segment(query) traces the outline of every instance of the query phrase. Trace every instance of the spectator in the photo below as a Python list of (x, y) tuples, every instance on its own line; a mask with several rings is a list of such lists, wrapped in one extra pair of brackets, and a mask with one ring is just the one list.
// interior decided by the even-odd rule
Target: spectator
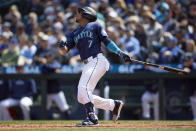
[(140, 59), (144, 61), (145, 60), (148, 58), (148, 51), (149, 51), (147, 47), (147, 41), (146, 43), (147, 37), (147, 36), (144, 30), (144, 28), (141, 24), (137, 24), (136, 27), (135, 33), (135, 37), (139, 40), (140, 44), (140, 52), (141, 56), (140, 54)]
[(163, 28), (165, 32), (174, 32), (174, 31), (177, 27), (178, 25), (176, 19), (173, 18), (172, 13), (170, 10), (167, 15), (166, 13), (165, 16), (165, 22), (163, 24)]
[(166, 16), (169, 14), (170, 10), (170, 6), (165, 2), (161, 2), (159, 6), (158, 4), (158, 6), (155, 10), (155, 14), (157, 19), (159, 23), (164, 24), (162, 23), (166, 22)]
[(146, 86), (146, 90), (143, 94), (142, 97), (141, 101), (142, 99), (142, 116), (144, 120), (148, 120), (152, 118), (151, 116), (150, 109), (150, 103), (153, 103), (154, 111), (153, 109), (154, 115), (154, 120), (159, 120), (159, 100), (158, 85), (154, 82), (152, 83), (148, 83)]
[(151, 53), (152, 52), (156, 50), (154, 49), (152, 49), (160, 46), (161, 46), (160, 44), (160, 40), (163, 34), (163, 26), (157, 22), (155, 16), (150, 12), (145, 12), (144, 15), (144, 28), (147, 35), (147, 45)]
[[(22, 22), (18, 22), (20, 23), (17, 23), (16, 28), (16, 35), (15, 33), (16, 38), (20, 39), (20, 37), (28, 37), (25, 31), (25, 26)], [(19, 43), (20, 43), (20, 42), (19, 41)]]
[(144, 12), (142, 12), (142, 7), (144, 3), (143, 4), (143, 0), (134, 0), (134, 5), (136, 12), (135, 11), (136, 15), (142, 16), (140, 15)]
[(52, 48), (58, 46), (56, 44), (58, 41), (57, 42), (58, 38), (57, 38), (59, 34), (60, 36), (60, 34), (63, 30), (63, 24), (62, 23), (58, 21), (59, 22), (55, 22), (53, 25), (52, 31), (49, 32), (51, 33), (47, 33), (52, 35), (49, 35), (49, 41), (48, 39), (49, 48)]
[(28, 21), (26, 26), (26, 30), (25, 28), (27, 34), (30, 36), (31, 36), (36, 33), (38, 27), (37, 18), (38, 20), (37, 15), (37, 14), (33, 12), (31, 12), (30, 14), (29, 12)]
[(48, 17), (53, 21), (56, 19), (55, 10), (55, 9), (52, 5), (51, 1), (48, 1), (46, 4), (46, 6), (44, 10), (44, 15)]
[(121, 42), (125, 44), (125, 48), (128, 53), (131, 57), (135, 57), (136, 58), (140, 57), (140, 43), (136, 37), (135, 38), (135, 34), (133, 30), (126, 30), (126, 38), (123, 38), (125, 39)]
[(0, 56), (2, 56), (2, 53), (4, 50), (9, 48), (9, 44), (11, 37), (9, 33), (5, 32), (4, 31), (0, 37), (1, 39), (0, 43), (1, 41), (0, 46)]
[[(61, 112), (62, 112), (63, 116), (62, 118), (65, 119), (70, 119), (69, 112), (69, 105), (68, 105), (64, 94), (60, 86), (61, 86), (58, 80), (59, 79), (51, 79), (53, 80), (48, 80), (47, 85), (47, 109), (49, 110), (51, 107), (53, 101), (54, 101)], [(61, 67), (60, 63), (57, 62), (54, 57), (53, 54), (48, 53), (47, 55), (46, 53), (46, 63), (43, 63), (42, 69), (42, 73), (46, 74), (55, 73), (61, 73), (60, 67)]]
[(100, 0), (99, 12), (105, 16), (107, 16), (106, 12), (107, 8), (109, 5), (109, 1), (107, 0)]
[(62, 29), (64, 34), (65, 32), (66, 34), (66, 31), (68, 27), (66, 26), (68, 26), (67, 23), (68, 25), (66, 18), (65, 20), (65, 15), (63, 11), (59, 12), (57, 14), (57, 22), (59, 22), (63, 24), (63, 29)]
[(17, 43), (18, 43), (16, 38), (11, 38), (10, 42), (9, 43), (9, 48), (5, 49), (2, 53), (1, 59), (3, 66), (7, 67), (10, 66), (16, 66), (17, 64), (18, 59), (19, 55), (19, 49), (17, 45)]
[(192, 3), (191, 1), (188, 7), (188, 21), (190, 25), (194, 25), (196, 20), (196, 1), (192, 1)]
[(12, 5), (9, 9), (9, 11), (4, 17), (5, 20), (11, 22), (13, 18), (13, 16), (17, 13), (15, 12), (20, 12), (18, 11), (18, 7), (16, 5)]
[(45, 20), (44, 21), (40, 23), (40, 32), (44, 32), (51, 31), (53, 26), (53, 19), (48, 16), (47, 16)]
[(28, 37), (21, 37), (21, 39), (19, 39), (20, 43), (21, 43), (20, 45), (24, 47), (21, 47), (20, 53), (17, 64), (21, 66), (28, 65), (29, 65), (33, 63), (33, 58), (37, 50), (37, 48), (34, 44), (34, 40), (31, 38), (28, 39)]
[(196, 45), (194, 41), (190, 39), (187, 39), (186, 41), (186, 45), (185, 52), (187, 53), (191, 53), (193, 56), (194, 61), (196, 61)]
[(78, 0), (78, 5), (82, 7), (87, 6), (88, 2), (88, 0)]
[(134, 15), (129, 17), (128, 17), (126, 21), (126, 27), (135, 31), (136, 31), (137, 25), (138, 23), (139, 25), (140, 19), (138, 16)]
[(11, 30), (11, 23), (6, 21), (6, 22), (3, 23), (2, 33), (5, 32), (11, 37), (12, 35), (13, 37), (13, 32)]
[(124, 16), (124, 12), (127, 8), (126, 4), (124, 0), (116, 0), (115, 5), (114, 3), (115, 9), (115, 10), (120, 17), (123, 17)]
[(13, 14), (13, 18), (10, 20), (12, 20), (11, 23), (11, 27), (10, 28), (13, 33), (16, 33), (16, 30), (17, 24), (21, 22), (21, 16), (20, 12), (16, 11), (18, 12), (16, 12)]
[(175, 37), (171, 37), (173, 38), (170, 38), (169, 42), (167, 42), (167, 46), (162, 47), (159, 53), (159, 62), (162, 63), (179, 63), (181, 62), (184, 55), (184, 53), (177, 45), (178, 42), (176, 38)]
[(28, 7), (28, 12), (34, 12), (39, 16), (43, 15), (43, 9), (44, 11), (43, 2), (42, 4), (40, 0), (31, 0), (32, 3), (29, 5), (31, 7)]
[(188, 33), (189, 34), (186, 34), (187, 37), (194, 40), (196, 43), (196, 23), (193, 27), (193, 31)]
[[(34, 105), (33, 104), (33, 100), (32, 98), (33, 96), (36, 92), (36, 85), (35, 81), (31, 79), (27, 80), (22, 79), (19, 79), (15, 80), (11, 80), (11, 82), (10, 97), (2, 101), (0, 105), (0, 109), (4, 111), (8, 109), (8, 108), (13, 106), (18, 105), (21, 107), (23, 114), (24, 120), (30, 120), (30, 106)], [(24, 73), (24, 71), (23, 67), (19, 67), (19, 66), (15, 69), (17, 69), (18, 73)], [(4, 118), (7, 118), (9, 116), (4, 116)], [(6, 115), (5, 113), (4, 115)]]
[(186, 46), (186, 36), (185, 38), (186, 34), (186, 30), (179, 28), (177, 30), (176, 28), (175, 35), (176, 39), (177, 37), (178, 42), (178, 46), (183, 50), (185, 50)]
[(53, 50), (50, 50), (48, 43), (49, 38), (48, 35), (47, 35), (43, 33), (39, 33), (40, 37), (39, 35), (40, 39), (39, 42), (37, 46), (37, 51), (34, 57), (34, 61), (36, 64), (45, 63), (46, 63), (45, 55), (49, 52)]
[(61, 0), (53, 0), (52, 3), (53, 7), (55, 8), (56, 12), (63, 11), (64, 9), (62, 5), (61, 4)]
[[(156, 2), (155, 1), (157, 0), (147, 0), (148, 1), (144, 1), (146, 2), (144, 6), (142, 7), (147, 6), (152, 12), (155, 8), (156, 4)], [(151, 8), (149, 8), (149, 7), (150, 7)]]

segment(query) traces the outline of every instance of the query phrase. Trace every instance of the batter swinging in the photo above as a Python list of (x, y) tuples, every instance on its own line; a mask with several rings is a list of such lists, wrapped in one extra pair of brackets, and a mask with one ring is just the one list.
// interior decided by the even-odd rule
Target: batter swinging
[(94, 126), (98, 125), (98, 119), (94, 111), (94, 107), (97, 108), (112, 111), (113, 115), (113, 121), (115, 122), (119, 117), (121, 109), (123, 105), (123, 102), (118, 100), (106, 99), (100, 97), (92, 94), (93, 91), (97, 83), (109, 68), (109, 63), (102, 53), (101, 48), (101, 42), (103, 42), (106, 47), (111, 51), (117, 54), (124, 59), (125, 62), (131, 62), (130, 57), (118, 48), (114, 42), (108, 38), (108, 35), (100, 24), (96, 22), (97, 16), (96, 11), (89, 7), (77, 8), (76, 18), (76, 22), (80, 23), (80, 27), (76, 29), (67, 36), (67, 40), (59, 42), (60, 52), (62, 53), (66, 53), (74, 47), (77, 47), (82, 61), (84, 62), (84, 68), (79, 82), (78, 89), (78, 102), (84, 105), (86, 110), (87, 118), (83, 122), (75, 124), (78, 126)]

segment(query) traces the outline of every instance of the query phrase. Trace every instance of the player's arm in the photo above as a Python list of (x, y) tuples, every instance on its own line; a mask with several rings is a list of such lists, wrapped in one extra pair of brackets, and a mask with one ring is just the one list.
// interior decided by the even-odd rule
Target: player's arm
[(58, 43), (59, 47), (59, 51), (61, 54), (65, 54), (66, 53), (75, 46), (75, 43), (73, 39), (73, 33), (70, 33), (70, 34), (66, 36), (66, 40), (65, 41), (61, 41)]
[(116, 54), (117, 54), (124, 59), (125, 62), (131, 62), (131, 60), (129, 56), (130, 55), (128, 55), (124, 52), (110, 39), (105, 31), (102, 26), (98, 24), (97, 27), (98, 27), (98, 31), (99, 37), (104, 44), (107, 48), (107, 49)]
[(69, 51), (67, 45), (66, 47), (66, 42), (62, 41), (60, 41), (59, 44), (59, 51), (61, 54), (65, 54), (66, 53)]
[(130, 56), (128, 55), (119, 48), (113, 41), (108, 38), (105, 39), (108, 39), (105, 45), (106, 45), (107, 49), (116, 54), (117, 54), (124, 59), (125, 62), (131, 62)]

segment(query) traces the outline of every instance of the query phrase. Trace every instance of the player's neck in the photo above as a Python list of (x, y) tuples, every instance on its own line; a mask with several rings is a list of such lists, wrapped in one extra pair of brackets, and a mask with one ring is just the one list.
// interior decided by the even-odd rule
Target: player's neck
[(80, 21), (79, 25), (80, 23), (80, 26), (84, 26), (89, 23), (89, 20), (85, 19), (81, 20), (83, 21)]

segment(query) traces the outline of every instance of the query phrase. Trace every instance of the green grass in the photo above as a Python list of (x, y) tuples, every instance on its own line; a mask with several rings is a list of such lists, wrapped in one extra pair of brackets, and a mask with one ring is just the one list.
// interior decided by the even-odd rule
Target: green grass
[[(63, 128), (61, 129), (62, 126), (58, 127), (59, 126), (52, 127), (54, 128), (47, 127), (43, 129), (12, 129), (6, 130), (1, 128), (4, 125), (11, 125), (9, 126), (13, 125), (11, 124), (19, 126), (23, 124), (31, 125), (32, 124), (63, 124), (68, 125), (68, 124), (80, 122), (81, 121), (43, 121), (39, 120), (41, 121), (0, 121), (0, 127), (0, 131), (4, 130), (5, 131), (44, 131), (83, 131), (196, 131), (196, 122), (190, 121), (119, 121), (120, 125), (125, 123), (126, 124), (130, 124), (133, 126), (138, 124), (151, 125), (162, 125), (166, 124), (175, 125), (179, 125), (176, 127), (171, 126), (169, 126), (173, 128), (166, 127), (168, 128), (160, 128), (162, 127), (156, 128), (145, 128), (145, 126), (142, 128), (137, 128), (139, 127), (133, 128), (111, 128), (111, 126), (107, 127), (109, 128), (103, 127), (105, 128), (100, 127), (92, 128), (93, 127), (78, 128), (71, 126), (73, 127), (67, 128)], [(190, 125), (194, 125), (194, 128), (180, 128), (178, 126), (180, 125), (184, 125), (182, 124), (186, 125), (185, 127)], [(100, 125), (105, 124), (111, 124), (114, 122), (108, 121), (100, 121)], [(118, 127), (118, 124), (117, 125)]]

